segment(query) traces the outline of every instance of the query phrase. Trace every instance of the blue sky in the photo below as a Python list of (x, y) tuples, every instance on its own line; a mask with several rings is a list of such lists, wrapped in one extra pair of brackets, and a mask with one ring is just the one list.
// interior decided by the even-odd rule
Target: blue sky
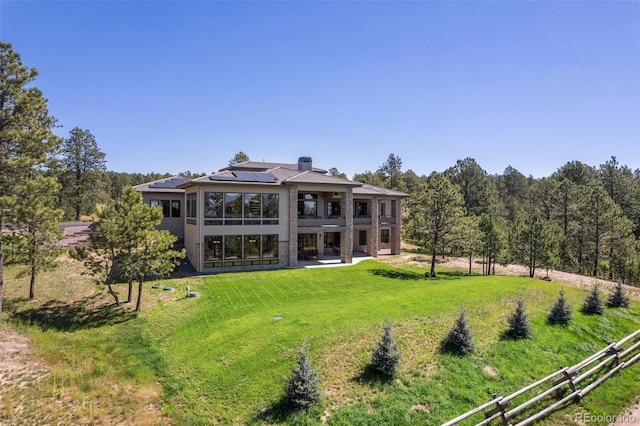
[(473, 157), (489, 173), (501, 174), (509, 164), (528, 176), (545, 177), (573, 159), (597, 167), (612, 156), (633, 169), (640, 168), (640, 2), (634, 1), (386, 1), (312, 2), (262, 1), (227, 2), (111, 1), (0, 1), (0, 39), (13, 44), (27, 66), (39, 69), (36, 84), (49, 100), (50, 113), (59, 120), (58, 134), (66, 138), (74, 126), (90, 130), (106, 155), (108, 170), (132, 172), (210, 172), (226, 166), (232, 155), (242, 150), (253, 160), (296, 162), (299, 156), (311, 156), (317, 167), (336, 167), (350, 177), (355, 173), (377, 169), (392, 152), (403, 160), (403, 167), (421, 175), (445, 169), (464, 157)]

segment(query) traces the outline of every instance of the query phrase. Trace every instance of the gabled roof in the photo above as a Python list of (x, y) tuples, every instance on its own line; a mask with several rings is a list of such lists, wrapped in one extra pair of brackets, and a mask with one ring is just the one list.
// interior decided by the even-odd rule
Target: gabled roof
[(172, 177), (161, 179), (155, 181), (142, 184), (134, 186), (133, 188), (141, 192), (170, 192), (179, 193), (183, 192), (183, 189), (177, 187), (189, 181), (188, 178), (181, 176), (172, 176)]
[[(290, 163), (263, 162), (255, 161), (245, 161), (237, 164), (220, 169), (219, 172), (230, 170), (249, 171), (266, 171), (271, 169), (280, 168), (298, 171), (298, 164)], [(313, 172), (326, 174), (328, 172), (326, 170), (314, 167), (311, 168)]]

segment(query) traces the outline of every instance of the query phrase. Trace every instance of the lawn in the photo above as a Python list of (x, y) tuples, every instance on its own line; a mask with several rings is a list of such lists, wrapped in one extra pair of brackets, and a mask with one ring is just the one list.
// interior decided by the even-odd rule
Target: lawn
[[(319, 424), (322, 418), (330, 424), (440, 424), (490, 399), (492, 393), (506, 395), (558, 369), (558, 365), (571, 365), (640, 327), (640, 310), (636, 301), (630, 309), (607, 309), (603, 316), (586, 316), (577, 311), (587, 293), (566, 286), (567, 297), (574, 308), (574, 321), (566, 328), (546, 325), (546, 316), (562, 287), (557, 283), (518, 277), (466, 276), (444, 269), (436, 279), (424, 279), (424, 269), (414, 266), (395, 267), (373, 260), (342, 268), (296, 269), (262, 272), (224, 274), (164, 282), (178, 289), (171, 293), (147, 285), (145, 311), (139, 317), (113, 316), (75, 330), (46, 327), (25, 320), (29, 302), (15, 302), (13, 324), (32, 337), (42, 355), (57, 367), (58, 390), (74, 387), (72, 398), (89, 400), (105, 386), (118, 389), (110, 397), (129, 407), (117, 417), (131, 423), (143, 424), (135, 398), (126, 399), (124, 390), (128, 385), (136, 395), (156, 395), (164, 417), (153, 417), (147, 424), (171, 422), (184, 425), (274, 423)], [(314, 366), (319, 370), (324, 397), (321, 406), (308, 413), (284, 417), (270, 409), (281, 400), (285, 381), (303, 344), (307, 345)], [(617, 414), (640, 393), (640, 384), (636, 379), (640, 369), (638, 364), (606, 382), (578, 405), (573, 405), (545, 421), (549, 424), (566, 424), (568, 414), (587, 411), (596, 414)], [(398, 379), (387, 383), (371, 377), (366, 371), (372, 349), (382, 334), (381, 324), (388, 319), (393, 323), (395, 337), (403, 357)], [(464, 305), (475, 339), (476, 351), (463, 359), (439, 353), (439, 343)], [(500, 340), (500, 335), (519, 298), (524, 299), (534, 333), (533, 338), (525, 341)], [(200, 293), (200, 298), (183, 298), (185, 285)], [(72, 377), (70, 371), (84, 366), (82, 378)]]

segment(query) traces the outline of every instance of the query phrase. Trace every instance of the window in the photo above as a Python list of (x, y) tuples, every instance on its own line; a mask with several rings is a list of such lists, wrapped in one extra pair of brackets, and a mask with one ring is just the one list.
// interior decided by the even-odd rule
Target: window
[[(275, 193), (252, 193), (230, 192), (204, 192), (205, 207), (204, 216), (204, 225), (277, 225), (279, 213), (279, 194)], [(194, 199), (195, 204), (195, 194), (193, 194)]]
[(204, 239), (205, 243), (204, 256), (204, 261), (218, 260), (222, 260), (223, 256), (222, 245), (223, 236), (205, 236)]
[(171, 217), (177, 218), (181, 217), (181, 201), (179, 200), (172, 200), (171, 203)]
[(163, 211), (163, 217), (167, 218), (170, 217), (179, 218), (181, 215), (180, 200), (165, 200), (151, 199), (149, 203), (152, 207), (156, 207), (161, 206)]
[(380, 242), (383, 243), (389, 243), (390, 241), (390, 230), (388, 229), (381, 229), (380, 232)]
[(244, 259), (258, 259), (260, 256), (260, 235), (244, 235)]
[(382, 202), (380, 205), (380, 216), (386, 217), (386, 206), (387, 206), (385, 202)]
[(197, 207), (196, 200), (197, 194), (193, 193), (189, 193), (191, 194), (187, 194), (186, 198), (187, 208), (187, 217), (192, 218), (196, 218), (197, 216)]
[[(242, 218), (242, 193), (236, 193), (228, 192), (224, 194), (224, 214), (226, 219), (238, 218)], [(227, 220), (226, 225), (241, 225), (243, 221), (239, 220)]]
[[(244, 211), (245, 225), (260, 225), (261, 209), (261, 198), (260, 194), (256, 193), (244, 193)], [(257, 219), (255, 220), (246, 220), (248, 219)]]
[(367, 245), (367, 231), (363, 230), (360, 230), (358, 234), (358, 244), (362, 246), (363, 245)]
[(278, 234), (271, 235), (231, 235), (223, 236), (217, 235), (204, 237), (204, 267), (209, 268), (230, 267), (263, 265), (276, 265), (279, 263), (278, 256)]
[(229, 235), (224, 237), (224, 245), (225, 243), (224, 252), (224, 256), (225, 260), (234, 259), (242, 259), (242, 237), (239, 235)]
[(330, 217), (337, 217), (341, 216), (341, 205), (339, 201), (329, 201), (327, 204), (327, 216)]
[(262, 258), (278, 258), (278, 235), (277, 234), (273, 235), (262, 235)]
[(161, 200), (161, 202), (163, 213), (163, 215), (166, 219), (166, 217), (170, 217), (171, 209), (171, 201), (169, 200)]
[(263, 193), (262, 196), (262, 218), (279, 218), (279, 194), (275, 193)]
[(313, 217), (317, 216), (317, 194), (310, 194), (300, 194), (298, 202), (298, 216), (306, 216)]
[(205, 218), (217, 218), (222, 219), (223, 215), (223, 192), (204, 192), (205, 206)]
[(365, 202), (356, 202), (355, 205), (355, 211), (354, 213), (356, 217), (367, 217), (368, 215), (367, 203)]

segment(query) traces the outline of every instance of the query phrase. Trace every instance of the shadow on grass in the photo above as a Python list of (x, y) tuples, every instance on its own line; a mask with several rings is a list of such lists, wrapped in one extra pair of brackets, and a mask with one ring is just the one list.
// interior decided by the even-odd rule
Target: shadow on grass
[[(20, 300), (16, 300), (11, 316), (15, 319), (23, 322), (38, 325), (44, 330), (51, 329), (59, 331), (72, 331), (93, 328), (125, 322), (136, 317), (134, 312), (122, 309), (113, 305), (104, 305), (92, 308), (86, 306), (101, 295), (95, 295), (76, 301), (64, 301), (54, 300), (48, 301), (40, 306), (19, 310)], [(9, 302), (10, 307), (14, 301)]]
[(393, 381), (394, 378), (383, 373), (375, 369), (371, 365), (367, 365), (365, 369), (358, 375), (352, 378), (352, 380), (358, 383), (367, 384), (371, 386), (378, 385), (384, 385)]
[(420, 280), (424, 279), (424, 275), (419, 273), (407, 271), (392, 269), (371, 269), (367, 271), (374, 275), (381, 276), (388, 278), (404, 280)]
[(444, 280), (458, 279), (469, 276), (469, 275), (464, 272), (453, 270), (442, 271), (436, 273), (436, 276), (431, 276), (428, 270), (424, 273), (395, 269), (371, 269), (367, 271), (374, 275), (380, 276), (392, 279), (396, 279), (408, 281), (431, 280), (446, 279)]
[(320, 404), (314, 404), (306, 408), (294, 408), (284, 395), (281, 399), (274, 404), (268, 407), (266, 407), (257, 414), (256, 419), (257, 420), (270, 424), (306, 423), (304, 422), (295, 422), (294, 420), (299, 417), (312, 418), (320, 418), (322, 408)]

